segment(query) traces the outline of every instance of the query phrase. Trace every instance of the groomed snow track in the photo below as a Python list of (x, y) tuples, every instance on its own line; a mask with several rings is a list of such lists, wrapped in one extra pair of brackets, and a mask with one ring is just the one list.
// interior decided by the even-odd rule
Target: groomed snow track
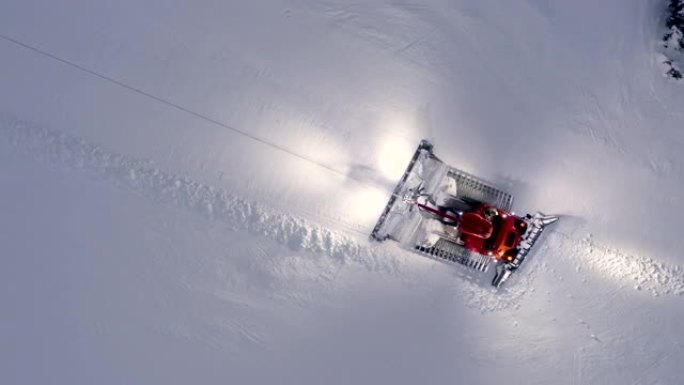
[[(82, 172), (99, 179), (109, 181), (122, 188), (129, 189), (153, 200), (189, 209), (202, 216), (228, 224), (237, 230), (244, 230), (269, 238), (298, 250), (322, 254), (343, 261), (354, 261), (373, 271), (386, 271), (399, 274), (394, 257), (398, 253), (395, 248), (385, 249), (363, 245), (363, 233), (351, 233), (347, 230), (326, 228), (310, 220), (275, 210), (260, 203), (247, 201), (226, 191), (162, 171), (151, 162), (132, 158), (111, 152), (86, 140), (32, 124), (0, 111), (0, 147), (28, 156), (59, 169)], [(555, 259), (561, 258), (630, 286), (637, 290), (644, 290), (656, 295), (684, 295), (684, 270), (679, 266), (671, 266), (646, 256), (632, 255), (596, 244), (592, 240), (578, 239), (555, 231), (549, 233), (546, 240), (552, 247), (544, 246), (541, 254), (547, 253), (549, 249), (570, 251), (548, 257)], [(468, 283), (465, 274), (459, 288), (470, 305), (485, 311), (513, 307), (530, 288), (532, 276), (519, 280), (514, 287), (495, 294), (477, 284)], [(441, 245), (441, 249), (419, 250), (426, 255), (485, 270), (485, 263), (469, 256), (455, 253), (449, 245)], [(408, 253), (404, 258), (413, 259)]]

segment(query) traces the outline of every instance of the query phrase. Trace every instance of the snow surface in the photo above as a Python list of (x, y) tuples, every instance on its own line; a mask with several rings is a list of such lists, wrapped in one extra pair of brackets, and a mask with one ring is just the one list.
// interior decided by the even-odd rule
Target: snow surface
[[(680, 384), (684, 359), (684, 272), (681, 215), (684, 211), (684, 94), (681, 86), (662, 77), (659, 55), (665, 8), (664, 1), (611, 0), (409, 1), (229, 1), (124, 0), (116, 2), (9, 0), (0, 4), (0, 239), (3, 267), (0, 271), (0, 384), (216, 384), (221, 383), (348, 384), (353, 383)], [(498, 292), (465, 270), (366, 240), (393, 187), (420, 138), (431, 138), (441, 159), (511, 190), (518, 212), (540, 210), (564, 216), (516, 275)]]

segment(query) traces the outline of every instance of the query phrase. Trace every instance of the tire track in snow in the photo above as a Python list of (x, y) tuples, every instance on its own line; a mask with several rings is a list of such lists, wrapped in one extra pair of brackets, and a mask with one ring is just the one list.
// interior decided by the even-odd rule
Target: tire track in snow
[[(171, 204), (189, 209), (207, 218), (227, 224), (235, 230), (242, 230), (274, 240), (295, 250), (326, 255), (343, 264), (348, 263), (360, 264), (370, 271), (404, 276), (411, 275), (408, 270), (402, 271), (403, 258), (415, 258), (412, 253), (381, 245), (376, 247), (361, 242), (358, 234), (351, 234), (339, 229), (333, 230), (294, 215), (280, 212), (260, 203), (246, 200), (220, 189), (160, 170), (150, 161), (135, 159), (111, 152), (86, 140), (57, 131), (36, 126), (0, 112), (0, 134), (12, 149), (55, 167), (84, 172), (94, 178), (108, 181), (158, 202)], [(569, 258), (597, 272), (624, 282), (634, 282), (634, 288), (647, 290), (656, 295), (684, 293), (684, 270), (678, 266), (669, 266), (647, 257), (630, 255), (619, 250), (600, 247), (589, 240), (578, 240), (557, 232), (550, 232), (547, 243), (539, 252), (552, 253), (556, 250), (571, 251)], [(517, 306), (526, 293), (532, 289), (534, 278), (541, 271), (537, 265), (526, 266), (524, 274), (516, 275), (515, 283), (498, 291), (486, 287), (486, 282), (473, 278), (465, 268), (445, 265), (445, 270), (461, 279), (451, 280), (445, 287), (454, 292), (454, 296), (463, 297), (468, 305), (484, 311), (499, 310)]]

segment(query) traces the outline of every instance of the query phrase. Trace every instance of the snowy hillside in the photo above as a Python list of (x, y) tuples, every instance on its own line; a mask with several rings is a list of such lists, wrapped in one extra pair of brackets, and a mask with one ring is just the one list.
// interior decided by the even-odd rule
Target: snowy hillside
[[(394, 1), (288, 0), (283, 1), (147, 0), (110, 2), (9, 0), (0, 5), (0, 242), (3, 267), (0, 271), (0, 384), (254, 384), (453, 383), (476, 384), (680, 384), (684, 357), (684, 240), (679, 217), (684, 211), (684, 87), (662, 75), (662, 44), (667, 2), (627, 0)], [(465, 268), (427, 259), (386, 244), (370, 244), (367, 237), (420, 138), (430, 138), (442, 159), (512, 191), (517, 212), (541, 211), (563, 215), (516, 275), (498, 292), (476, 279)]]

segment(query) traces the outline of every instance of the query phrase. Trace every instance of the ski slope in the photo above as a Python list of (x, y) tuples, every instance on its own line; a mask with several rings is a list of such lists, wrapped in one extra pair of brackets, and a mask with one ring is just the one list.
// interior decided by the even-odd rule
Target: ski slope
[[(678, 215), (684, 211), (683, 86), (661, 76), (659, 57), (665, 5), (657, 1), (616, 0), (406, 1), (285, 0), (252, 2), (127, 0), (114, 3), (69, 1), (10, 0), (0, 5), (0, 170), (0, 237), (4, 266), (0, 275), (0, 381), (4, 384), (64, 383), (77, 384), (352, 383), (679, 384), (684, 348), (680, 325), (684, 312), (684, 247)], [(442, 160), (505, 187), (515, 195), (516, 212), (540, 210), (563, 216), (505, 288), (497, 292), (465, 270), (366, 239), (420, 138), (430, 138)]]

